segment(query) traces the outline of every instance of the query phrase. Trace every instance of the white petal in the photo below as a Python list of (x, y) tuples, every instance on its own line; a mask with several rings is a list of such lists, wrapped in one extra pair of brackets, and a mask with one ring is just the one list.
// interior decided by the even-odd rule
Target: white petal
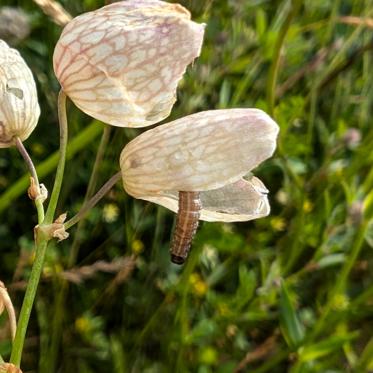
[(278, 130), (277, 124), (263, 111), (255, 109), (229, 109), (203, 112), (185, 117), (145, 132), (126, 145), (122, 152), (120, 159), (124, 188), (131, 195), (138, 198), (155, 195), (167, 191), (203, 191), (220, 188), (228, 184), (232, 184), (273, 154), (275, 149)]
[[(176, 88), (187, 67), (200, 53), (205, 26), (190, 21), (190, 13), (180, 5), (154, 0), (130, 0), (112, 4), (75, 18), (66, 26), (56, 46), (53, 61), (56, 75), (66, 93), (80, 109), (92, 116), (109, 124), (124, 127), (138, 127), (150, 125), (159, 122), (168, 116), (176, 99)], [(121, 102), (124, 110), (119, 109)], [(111, 109), (114, 102), (115, 110)]]
[(21, 56), (17, 51), (11, 48), (4, 42), (0, 39), (0, 149), (14, 145), (13, 137), (18, 136), (21, 140), (25, 140), (29, 136), (36, 126), (40, 113), (35, 82), (30, 70)]
[[(262, 182), (257, 177), (253, 177), (249, 180), (241, 179), (232, 184), (227, 185), (221, 188), (214, 190), (200, 192), (200, 195), (202, 207), (200, 220), (214, 222), (212, 221), (232, 222), (247, 221), (267, 216), (270, 212), (270, 208), (267, 196), (267, 190)], [(140, 198), (164, 206), (177, 214), (178, 209), (178, 193), (172, 192), (162, 192), (157, 196), (142, 197)]]

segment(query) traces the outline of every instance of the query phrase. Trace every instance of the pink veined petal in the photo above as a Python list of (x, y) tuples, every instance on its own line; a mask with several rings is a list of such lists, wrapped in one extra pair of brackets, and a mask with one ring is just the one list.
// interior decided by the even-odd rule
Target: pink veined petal
[[(249, 180), (241, 179), (232, 184), (229, 184), (221, 188), (213, 190), (200, 192), (200, 195), (202, 207), (200, 220), (215, 222), (213, 221), (234, 222), (247, 221), (267, 216), (270, 212), (270, 208), (267, 196), (268, 192), (263, 183), (257, 177), (251, 177)], [(140, 198), (164, 206), (177, 214), (178, 209), (178, 193), (172, 192), (161, 192), (158, 196), (142, 197)]]
[(124, 1), (112, 4), (97, 10), (77, 17), (66, 26), (56, 46), (53, 59), (55, 73), (63, 89), (79, 108), (88, 114), (109, 124), (125, 127), (139, 127), (154, 124), (168, 116), (176, 99), (176, 88), (187, 67), (200, 53), (205, 26), (190, 21), (190, 13), (180, 5), (153, 0), (143, 0), (141, 1)]
[(257, 109), (230, 109), (208, 111), (191, 115), (157, 127), (142, 134), (126, 145), (121, 154), (120, 162), (123, 178), (123, 184), (127, 193), (137, 198), (156, 196), (161, 192), (170, 191), (203, 191), (217, 189), (237, 181), (262, 162), (271, 156), (275, 150), (278, 131), (278, 126), (266, 113)]

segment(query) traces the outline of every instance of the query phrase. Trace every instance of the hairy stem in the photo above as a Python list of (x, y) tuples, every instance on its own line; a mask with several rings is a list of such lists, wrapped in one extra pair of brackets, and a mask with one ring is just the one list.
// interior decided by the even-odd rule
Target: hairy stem
[(83, 218), (84, 218), (89, 211), (104, 197), (121, 178), (121, 172), (119, 171), (110, 178), (92, 198), (88, 202), (83, 205), (81, 209), (77, 214), (64, 224), (65, 229), (67, 230), (77, 223)]

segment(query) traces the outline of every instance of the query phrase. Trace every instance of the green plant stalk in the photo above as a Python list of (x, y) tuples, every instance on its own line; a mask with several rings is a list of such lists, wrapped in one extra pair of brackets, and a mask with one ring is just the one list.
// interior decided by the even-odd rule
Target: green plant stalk
[(83, 204), (92, 197), (96, 188), (101, 164), (104, 156), (105, 151), (107, 147), (110, 137), (112, 127), (107, 124), (104, 128), (100, 142), (97, 152), (93, 168), (88, 185)]
[[(25, 161), (26, 164), (29, 170), (29, 172), (33, 180), (38, 191), (40, 192), (40, 186), (37, 172), (36, 171), (35, 167), (31, 158), (19, 137), (15, 138), (17, 148), (20, 153)], [(36, 198), (34, 202), (37, 210), (38, 219), (39, 225), (44, 219), (44, 209), (42, 201), (38, 198)]]
[(302, 0), (292, 0), (291, 8), (280, 30), (274, 46), (274, 51), (272, 59), (272, 63), (270, 67), (268, 81), (267, 79), (266, 94), (267, 95), (268, 111), (270, 116), (274, 116), (274, 111), (276, 92), (276, 86), (280, 61), (280, 55), (282, 47), (293, 18), (302, 4)]
[[(20, 365), (25, 338), (28, 325), (31, 313), (42, 271), (49, 238), (42, 234), (36, 230), (35, 239), (35, 260), (33, 264), (18, 322), (17, 330), (13, 345), (10, 362), (19, 367)], [(45, 218), (43, 221), (39, 221), (39, 226), (52, 223), (60, 192), (63, 176), (66, 157), (67, 137), (66, 97), (61, 89), (58, 100), (58, 108), (60, 131), (60, 158), (58, 163), (55, 182)]]
[(37, 242), (36, 245), (35, 260), (33, 264), (31, 273), (27, 287), (18, 322), (16, 335), (13, 344), (10, 362), (16, 366), (20, 367), (21, 358), (27, 329), (36, 293), (42, 270), (47, 246), (47, 240), (42, 240), (41, 242)]
[(89, 211), (104, 197), (121, 178), (121, 172), (119, 171), (111, 177), (101, 188), (92, 198), (83, 205), (79, 212), (64, 224), (65, 230), (67, 230), (84, 218)]
[[(92, 197), (96, 188), (100, 167), (103, 159), (104, 153), (109, 141), (111, 130), (111, 126), (106, 125), (102, 134), (101, 140), (98, 148), (94, 164), (84, 199), (83, 206), (85, 205), (88, 200)], [(81, 220), (78, 224), (75, 234), (68, 260), (68, 268), (72, 267), (75, 263), (79, 248), (80, 242), (80, 232), (84, 224), (84, 220)]]
[(58, 98), (58, 113), (60, 129), (60, 148), (59, 152), (60, 156), (57, 168), (55, 180), (53, 188), (45, 217), (45, 224), (50, 224), (54, 221), (54, 216), (58, 201), (62, 184), (64, 171), (66, 160), (66, 156), (68, 136), (68, 130), (66, 108), (66, 95), (61, 88)]
[[(81, 131), (69, 142), (67, 152), (67, 160), (69, 160), (78, 152), (94, 140), (102, 131), (102, 124), (98, 121), (94, 119), (89, 126)], [(27, 189), (29, 185), (29, 173), (26, 173), (0, 196), (0, 214), (17, 198), (22, 195)], [(43, 178), (52, 172), (57, 166), (59, 158), (59, 151), (56, 151), (40, 164), (35, 167), (39, 178)]]
[[(54, 316), (52, 324), (52, 334), (48, 357), (47, 369), (46, 372), (51, 372), (55, 371), (55, 366), (61, 339), (65, 300), (68, 293), (69, 284), (65, 279), (61, 283), (60, 290), (55, 301), (54, 310)], [(92, 171), (84, 199), (83, 207), (87, 201), (94, 193), (97, 183), (101, 163), (110, 137), (111, 127), (107, 125), (104, 128)], [(80, 233), (84, 225), (84, 220), (80, 220), (76, 230), (68, 259), (68, 263), (67, 267), (70, 268), (75, 264), (79, 249), (81, 240)]]
[(350, 272), (358, 257), (363, 246), (365, 236), (368, 225), (368, 221), (366, 220), (362, 222), (357, 231), (353, 246), (351, 252), (349, 256), (345, 262), (339, 275), (338, 276), (335, 284), (329, 295), (327, 303), (310, 336), (307, 341), (313, 341), (319, 334), (323, 330), (329, 315), (332, 310), (335, 298), (339, 294), (343, 291), (347, 279)]

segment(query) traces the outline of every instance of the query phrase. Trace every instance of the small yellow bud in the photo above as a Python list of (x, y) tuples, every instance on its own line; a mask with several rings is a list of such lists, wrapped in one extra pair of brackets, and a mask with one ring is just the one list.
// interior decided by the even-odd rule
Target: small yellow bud
[(314, 207), (311, 201), (307, 200), (305, 200), (303, 204), (303, 208), (304, 212), (308, 213), (312, 211)]
[(79, 317), (81, 318), (76, 319), (75, 324), (76, 329), (82, 334), (90, 330), (90, 323), (88, 319), (84, 317)]
[(106, 204), (103, 209), (103, 218), (107, 223), (111, 223), (116, 221), (118, 217), (119, 213), (119, 209), (117, 205), (112, 203), (108, 203), (110, 204)]
[(143, 251), (144, 247), (144, 245), (142, 241), (138, 240), (134, 240), (132, 243), (132, 250), (135, 254), (139, 254)]

